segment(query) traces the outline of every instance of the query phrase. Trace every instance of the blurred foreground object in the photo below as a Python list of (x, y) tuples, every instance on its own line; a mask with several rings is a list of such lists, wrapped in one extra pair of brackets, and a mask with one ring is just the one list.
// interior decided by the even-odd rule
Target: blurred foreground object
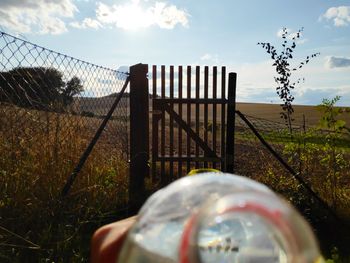
[(315, 237), (309, 225), (292, 206), (265, 186), (247, 178), (231, 174), (207, 172), (179, 179), (151, 196), (141, 209), (137, 220), (129, 232), (121, 251), (118, 262), (129, 263), (153, 262), (158, 263), (182, 263), (237, 262), (242, 263), (255, 262), (308, 263), (323, 262), (320, 253)]

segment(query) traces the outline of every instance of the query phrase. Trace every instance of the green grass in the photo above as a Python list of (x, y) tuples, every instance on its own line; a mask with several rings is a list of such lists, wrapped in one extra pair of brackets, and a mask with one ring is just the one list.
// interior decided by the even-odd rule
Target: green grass
[[(274, 132), (276, 131), (259, 131), (259, 133), (263, 138), (266, 142), (273, 144), (280, 144), (284, 145), (287, 143), (304, 144), (306, 143), (311, 144), (324, 145), (327, 141), (325, 134), (320, 131), (315, 132), (315, 134), (310, 135), (306, 137), (302, 132), (296, 132), (291, 136), (288, 132), (284, 131)], [(332, 143), (338, 148), (350, 152), (350, 136), (347, 134), (345, 134), (339, 138), (335, 138)], [(249, 131), (243, 132), (238, 132), (234, 135), (237, 139), (251, 141), (257, 140), (257, 137), (253, 133)]]

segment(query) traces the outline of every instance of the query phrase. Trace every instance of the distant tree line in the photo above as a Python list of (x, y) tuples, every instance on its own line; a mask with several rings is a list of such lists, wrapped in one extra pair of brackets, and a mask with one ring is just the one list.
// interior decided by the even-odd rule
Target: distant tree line
[(5, 72), (0, 72), (0, 102), (5, 102), (17, 105), (17, 106), (41, 110), (46, 110), (61, 111), (66, 109), (73, 101), (73, 96), (77, 95), (83, 91), (83, 87), (79, 78), (75, 76), (66, 82), (63, 79), (63, 74), (58, 70), (54, 68), (38, 67), (19, 67)]
[[(130, 93), (128, 92), (124, 92), (122, 97), (127, 98), (131, 97), (130, 96)], [(108, 97), (115, 97), (119, 95), (118, 91), (117, 93), (113, 93), (109, 95), (105, 96)], [(150, 94), (148, 95), (150, 99), (155, 97), (152, 95), (154, 94)], [(156, 95), (155, 98), (160, 98), (160, 96), (158, 95)]]

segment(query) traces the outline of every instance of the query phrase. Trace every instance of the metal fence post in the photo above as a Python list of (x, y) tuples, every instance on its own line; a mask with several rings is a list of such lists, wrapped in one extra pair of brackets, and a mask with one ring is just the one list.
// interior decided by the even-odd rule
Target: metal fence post
[(148, 64), (138, 64), (130, 67), (130, 160), (129, 195), (129, 210), (131, 214), (136, 213), (143, 203), (146, 197), (145, 192), (145, 179), (149, 174), (149, 164), (148, 166), (149, 158), (149, 101), (148, 78), (147, 79), (148, 68)]
[(231, 173), (235, 172), (234, 171), (234, 152), (235, 130), (235, 122), (236, 100), (236, 84), (237, 74), (235, 73), (229, 73), (228, 90), (228, 103), (227, 107), (226, 136), (226, 146), (225, 167), (225, 171)]

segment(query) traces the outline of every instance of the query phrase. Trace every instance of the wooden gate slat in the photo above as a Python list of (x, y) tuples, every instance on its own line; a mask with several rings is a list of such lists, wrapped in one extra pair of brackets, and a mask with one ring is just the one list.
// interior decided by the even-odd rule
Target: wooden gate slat
[[(183, 67), (181, 66), (179, 66), (178, 71), (178, 98), (181, 99), (182, 99), (182, 91), (183, 73)], [(178, 126), (178, 154), (180, 158), (182, 155), (182, 130), (180, 126)], [(182, 161), (183, 160), (179, 159), (178, 164), (178, 176), (181, 177), (182, 177)], [(178, 104), (178, 109), (179, 115), (182, 119), (182, 103)]]
[[(207, 145), (208, 141), (208, 104), (205, 104), (204, 107), (204, 141)], [(208, 99), (208, 88), (209, 70), (208, 66), (205, 66), (204, 73), (204, 99)], [(208, 164), (205, 160), (204, 165), (205, 168), (209, 167), (208, 166)]]
[[(155, 180), (157, 168), (156, 170), (156, 158), (158, 155), (158, 121), (155, 120), (156, 116), (155, 112), (156, 110), (155, 106), (155, 102), (156, 101), (152, 100), (152, 149), (152, 176), (151, 181)], [(156, 98), (157, 94), (157, 67), (154, 65), (152, 68), (152, 90), (153, 88), (152, 95), (153, 99)]]
[[(226, 139), (225, 134), (226, 110), (226, 106), (225, 104), (221, 104), (221, 148), (221, 155), (222, 157), (225, 156), (225, 143)], [(222, 67), (221, 72), (221, 99), (225, 99), (226, 97), (226, 68), (224, 67)], [(221, 165), (221, 170), (223, 170), (225, 166), (224, 159), (225, 158), (222, 158)]]
[[(219, 168), (224, 171), (227, 169), (232, 171), (232, 153), (230, 148), (233, 142), (227, 142), (233, 136), (227, 136), (232, 129), (232, 122), (230, 128), (226, 124), (232, 117), (232, 104), (235, 100), (231, 90), (227, 99), (227, 85), (226, 68), (222, 67), (220, 73), (215, 65), (211, 68), (205, 65), (203, 73), (198, 65), (193, 72), (191, 66), (187, 66), (185, 73), (183, 67), (179, 65), (177, 74), (175, 78), (175, 67), (171, 65), (168, 72), (164, 64), (160, 68), (160, 75), (157, 71), (157, 66), (153, 66), (152, 79), (153, 83), (152, 90), (152, 115), (153, 119), (152, 128), (153, 135), (152, 140), (152, 179), (157, 177), (157, 165), (160, 161), (160, 174), (161, 182), (164, 186), (177, 177), (182, 177), (184, 172), (194, 168), (207, 167)], [(186, 74), (186, 88), (184, 91), (184, 74)], [(175, 80), (177, 76), (177, 95), (175, 91)], [(212, 131), (208, 128), (210, 122), (212, 126)], [(221, 81), (217, 78), (221, 72)], [(231, 84), (236, 81), (231, 79)], [(204, 91), (200, 91), (203, 85)]]
[[(186, 125), (186, 122), (172, 109), (171, 109), (169, 105), (158, 100), (158, 101), (160, 105), (159, 106), (166, 111), (169, 115), (173, 116), (174, 120), (178, 123), (187, 134), (187, 138), (192, 138), (204, 151), (207, 156), (212, 157), (217, 157), (216, 153), (195, 133), (189, 125)], [(188, 154), (189, 157), (192, 154)]]
[[(217, 136), (217, 106), (215, 103), (213, 106), (212, 104), (213, 110), (212, 115), (213, 113), (212, 128), (212, 143), (213, 151), (216, 152), (217, 142), (216, 138)], [(213, 93), (212, 95), (213, 99), (216, 99), (217, 97), (217, 66), (213, 67)], [(214, 161), (211, 166), (215, 169), (216, 168), (216, 164)]]
[[(165, 154), (165, 114), (162, 114), (161, 121), (161, 155), (164, 156)], [(165, 98), (165, 67), (163, 64), (161, 67), (161, 98)], [(165, 171), (165, 163), (163, 162), (161, 162), (161, 176), (162, 184), (166, 184), (167, 181)]]
[[(199, 100), (200, 94), (200, 67), (198, 66), (196, 66), (196, 70), (195, 89), (196, 89), (195, 94), (196, 100)], [(195, 120), (195, 128), (196, 132), (198, 135), (200, 134), (199, 129), (199, 110), (200, 112), (199, 104), (194, 105), (196, 106), (195, 115), (196, 113)], [(196, 144), (195, 151), (195, 156), (198, 157), (199, 155), (199, 146), (200, 145)], [(195, 163), (195, 167), (198, 168), (199, 168), (199, 163), (197, 160)]]
[(228, 88), (228, 93), (227, 116), (227, 124), (226, 131), (227, 139), (226, 144), (225, 167), (225, 171), (233, 173), (234, 171), (234, 134), (236, 103), (235, 104), (236, 98), (236, 86), (237, 74), (235, 73), (229, 73)]
[[(191, 98), (191, 66), (187, 66), (187, 98)], [(187, 123), (190, 127), (191, 125), (191, 104), (189, 103), (187, 103)], [(188, 132), (187, 134), (187, 155), (190, 156), (191, 154), (191, 142)], [(191, 164), (190, 161), (187, 161), (187, 173), (189, 172), (191, 168)]]
[(188, 161), (193, 162), (201, 162), (205, 161), (210, 162), (220, 162), (222, 158), (220, 157), (212, 157), (202, 156), (198, 157), (194, 156), (170, 156), (164, 155), (166, 156), (158, 156), (156, 159), (156, 161), (168, 162), (171, 161), (179, 162), (180, 161), (184, 162)]
[(160, 100), (164, 102), (165, 103), (182, 104), (186, 104), (188, 103), (196, 105), (197, 104), (225, 104), (229, 101), (227, 99), (215, 98), (217, 99), (210, 98), (206, 99), (202, 98), (197, 99), (195, 98), (186, 99), (188, 98), (172, 98), (174, 99), (167, 98), (161, 99), (157, 98), (154, 100)]
[[(169, 131), (170, 140), (169, 151), (170, 151), (169, 155), (172, 156), (173, 156), (174, 152), (174, 127), (173, 118), (174, 117), (170, 116)], [(173, 99), (174, 97), (174, 66), (170, 66), (170, 72), (169, 76), (170, 84), (169, 82), (170, 94), (170, 99)], [(174, 176), (174, 165), (173, 160), (170, 161), (169, 174), (170, 178), (173, 178)], [(173, 111), (173, 103), (170, 103), (170, 106)]]

